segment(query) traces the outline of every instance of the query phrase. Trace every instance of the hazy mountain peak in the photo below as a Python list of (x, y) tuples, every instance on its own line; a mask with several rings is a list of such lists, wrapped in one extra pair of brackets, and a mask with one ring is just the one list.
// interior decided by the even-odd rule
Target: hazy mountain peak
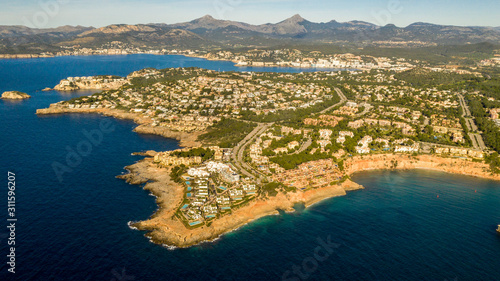
[(294, 23), (299, 23), (305, 21), (305, 19), (301, 16), (299, 14), (295, 14), (295, 15), (281, 22)]
[(216, 19), (212, 17), (213, 16), (207, 14), (207, 15), (204, 16), (195, 20), (196, 21), (216, 21)]
[(259, 26), (261, 32), (268, 33), (284, 35), (287, 34), (296, 34), (307, 33), (307, 29), (302, 24), (308, 22), (299, 15), (297, 14), (287, 19), (276, 24), (268, 24)]
[(413, 23), (407, 26), (410, 27), (432, 27), (437, 26), (437, 25), (429, 23), (423, 22), (417, 22)]
[(388, 29), (388, 28), (392, 29), (396, 29), (399, 28), (395, 25), (391, 23), (386, 25), (382, 28), (384, 28)]
[[(173, 24), (159, 24), (137, 25), (115, 24), (99, 28), (76, 26), (64, 26), (56, 28), (35, 29), (22, 26), (0, 26), (0, 43), (6, 42), (10, 44), (31, 44), (41, 42), (46, 45), (62, 43), (90, 47), (101, 46), (102, 42), (113, 41), (133, 42), (138, 45), (182, 46), (198, 47), (204, 44), (227, 46), (232, 44), (236, 45), (271, 44), (309, 41), (314, 42), (352, 42), (356, 43), (361, 41), (358, 37), (362, 37), (365, 45), (377, 41), (419, 41), (425, 44), (456, 44), (485, 42), (500, 43), (500, 27), (465, 27), (438, 25), (429, 23), (419, 22), (414, 23), (404, 28), (400, 28), (392, 24), (380, 26), (367, 22), (360, 21), (338, 22), (334, 20), (319, 23), (311, 22), (297, 14), (280, 22), (257, 25), (234, 21), (216, 19), (209, 15), (188, 22)], [(359, 36), (361, 31), (364, 36)]]
[(360, 25), (369, 26), (376, 26), (376, 25), (365, 21), (354, 20), (347, 22), (347, 23), (355, 25), (359, 25), (362, 26)]
[(112, 24), (114, 25), (110, 25), (103, 27), (86, 31), (78, 35), (78, 36), (82, 37), (91, 34), (95, 33), (112, 34), (121, 34), (131, 32), (151, 32), (155, 31), (155, 29), (151, 27), (144, 25), (137, 25), (117, 24)]

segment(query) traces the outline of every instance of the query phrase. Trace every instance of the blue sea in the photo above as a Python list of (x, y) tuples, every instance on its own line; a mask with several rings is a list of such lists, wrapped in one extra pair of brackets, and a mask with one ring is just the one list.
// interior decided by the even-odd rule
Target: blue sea
[[(500, 222), (500, 182), (429, 171), (375, 171), (356, 174), (352, 179), (365, 186), (364, 190), (349, 192), (347, 196), (329, 199), (306, 209), (297, 204), (297, 212), (262, 218), (222, 237), (216, 241), (185, 249), (172, 250), (150, 243), (143, 232), (130, 229), (126, 223), (146, 219), (156, 211), (155, 199), (139, 186), (130, 185), (114, 177), (125, 172), (124, 167), (142, 158), (131, 153), (148, 150), (170, 150), (178, 148), (178, 141), (131, 132), (135, 125), (131, 122), (95, 115), (62, 115), (38, 117), (35, 109), (48, 107), (52, 103), (93, 92), (60, 93), (55, 91), (41, 92), (43, 88), (52, 87), (65, 77), (110, 74), (125, 76), (133, 71), (148, 67), (162, 68), (195, 66), (222, 71), (308, 71), (312, 70), (236, 68), (232, 63), (174, 56), (130, 55), (121, 56), (64, 57), (22, 60), (0, 60), (0, 91), (15, 90), (27, 92), (33, 98), (21, 101), (0, 101), (0, 181), (4, 187), (0, 199), (3, 218), (0, 234), (0, 280), (295, 280), (500, 280), (500, 236), (494, 231)], [(7, 271), (9, 251), (7, 225), (7, 175), (9, 171), (16, 174), (15, 275)], [(90, 134), (100, 130), (104, 123), (107, 129), (80, 159), (69, 159), (73, 165), (59, 179), (54, 170), (55, 163), (66, 164), (71, 151), (82, 149)]]

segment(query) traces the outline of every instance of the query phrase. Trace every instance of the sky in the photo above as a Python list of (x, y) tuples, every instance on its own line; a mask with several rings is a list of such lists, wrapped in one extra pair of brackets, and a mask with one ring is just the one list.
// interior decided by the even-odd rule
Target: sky
[(500, 0), (363, 0), (199, 0), (76, 0), (0, 0), (0, 25), (23, 25), (31, 27), (46, 28), (68, 25), (78, 25), (100, 27), (111, 24), (166, 23), (176, 23), (190, 21), (208, 14), (217, 19), (233, 20), (254, 24), (275, 23), (297, 14), (312, 22), (324, 22), (335, 20), (342, 22), (354, 20), (366, 21), (379, 25), (394, 24), (402, 28), (414, 22), (424, 22), (447, 25), (470, 26), (500, 26)]

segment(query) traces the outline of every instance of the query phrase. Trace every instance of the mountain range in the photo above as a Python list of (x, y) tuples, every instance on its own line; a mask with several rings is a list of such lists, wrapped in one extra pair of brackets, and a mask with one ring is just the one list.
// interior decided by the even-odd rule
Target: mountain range
[(417, 22), (406, 27), (398, 27), (392, 24), (381, 26), (361, 21), (338, 22), (334, 20), (327, 22), (317, 23), (306, 20), (299, 15), (294, 16), (278, 23), (255, 25), (240, 22), (225, 20), (219, 20), (208, 15), (189, 22), (173, 24), (140, 24), (136, 25), (116, 24), (99, 28), (79, 26), (64, 26), (56, 28), (38, 29), (21, 26), (0, 26), (0, 53), (29, 53), (47, 51), (58, 51), (64, 46), (101, 47), (112, 42), (118, 42), (134, 47), (167, 48), (214, 48), (268, 46), (288, 44), (312, 44), (357, 45), (366, 46), (388, 42), (405, 46), (410, 42), (426, 45), (448, 45), (471, 44), (485, 42), (500, 44), (500, 27), (468, 27), (441, 25)]

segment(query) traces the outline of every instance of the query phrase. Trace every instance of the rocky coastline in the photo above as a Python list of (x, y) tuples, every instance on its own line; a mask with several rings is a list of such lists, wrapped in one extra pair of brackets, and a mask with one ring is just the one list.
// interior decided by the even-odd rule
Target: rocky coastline
[(169, 170), (165, 168), (160, 168), (152, 162), (152, 158), (146, 158), (126, 168), (130, 173), (117, 177), (125, 180), (131, 184), (145, 184), (144, 189), (149, 191), (157, 197), (156, 201), (159, 207), (158, 211), (148, 220), (132, 223), (131, 227), (149, 232), (145, 235), (153, 242), (171, 247), (188, 247), (216, 239), (222, 235), (238, 228), (262, 217), (278, 214), (280, 209), (289, 212), (294, 211), (293, 207), (297, 204), (304, 204), (306, 207), (328, 198), (346, 195), (346, 191), (364, 188), (349, 180), (337, 185), (301, 192), (280, 193), (274, 197), (256, 199), (227, 215), (216, 220), (209, 226), (204, 226), (193, 229), (186, 228), (182, 222), (175, 217), (175, 212), (182, 202), (184, 194), (184, 187), (172, 181), (169, 176)]
[[(65, 79), (61, 80), (59, 84), (55, 86), (53, 90), (59, 91), (66, 91), (89, 90), (97, 90), (101, 91), (106, 90), (114, 90), (118, 89), (129, 82), (123, 78), (118, 78), (111, 76), (89, 76), (87, 77), (69, 77)], [(53, 89), (48, 88), (43, 90), (51, 90)]]
[[(204, 226), (193, 229), (187, 229), (182, 222), (175, 218), (175, 211), (183, 201), (183, 187), (169, 179), (169, 170), (165, 168), (159, 168), (153, 163), (152, 158), (147, 158), (127, 167), (129, 174), (118, 176), (132, 184), (145, 184), (144, 189), (149, 191), (157, 197), (158, 211), (149, 220), (132, 223), (131, 227), (149, 232), (145, 235), (153, 242), (171, 247), (188, 247), (216, 239), (222, 235), (238, 228), (262, 217), (278, 214), (280, 209), (292, 213), (296, 204), (303, 204), (307, 207), (329, 198), (346, 195), (347, 191), (362, 189), (360, 185), (348, 179), (341, 184), (300, 192), (279, 193), (277, 196), (269, 198), (259, 198), (236, 210), (232, 213), (214, 221), (210, 226)], [(455, 158), (446, 158), (429, 155), (412, 156), (401, 154), (386, 154), (351, 158), (345, 162), (346, 174), (350, 176), (358, 172), (373, 170), (400, 170), (425, 169), (484, 178), (495, 180), (500, 180), (500, 175), (491, 174), (486, 164)]]
[[(129, 53), (125, 54), (119, 53), (105, 53), (87, 54), (83, 54), (79, 53), (75, 54), (51, 54), (43, 53), (41, 54), (0, 54), (0, 59), (22, 59), (43, 58), (63, 57), (70, 56), (89, 56), (118, 55), (141, 54), (145, 54), (143, 53)], [(145, 53), (147, 54), (151, 54), (156, 55), (155, 53)]]
[(40, 58), (45, 58), (54, 57), (54, 55), (38, 54), (0, 54), (0, 59), (21, 59)]
[(463, 175), (494, 180), (500, 180), (500, 174), (495, 174), (491, 173), (489, 165), (482, 162), (476, 162), (468, 159), (440, 157), (433, 155), (422, 155), (414, 156), (407, 154), (376, 154), (367, 156), (357, 156), (347, 159), (344, 163), (346, 174), (351, 175), (357, 172), (373, 170), (407, 170), (418, 169), (433, 170), (443, 172)]
[(142, 134), (158, 135), (167, 138), (176, 139), (181, 147), (196, 147), (201, 145), (201, 143), (197, 141), (197, 137), (204, 132), (198, 132), (192, 133), (173, 131), (164, 127), (152, 126), (150, 118), (143, 117), (139, 114), (116, 109), (102, 108), (90, 109), (92, 108), (79, 108), (77, 109), (58, 106), (57, 104), (53, 104), (49, 108), (37, 109), (36, 114), (39, 115), (49, 115), (75, 113), (94, 114), (99, 114), (120, 119), (131, 120), (139, 125), (133, 131)]

